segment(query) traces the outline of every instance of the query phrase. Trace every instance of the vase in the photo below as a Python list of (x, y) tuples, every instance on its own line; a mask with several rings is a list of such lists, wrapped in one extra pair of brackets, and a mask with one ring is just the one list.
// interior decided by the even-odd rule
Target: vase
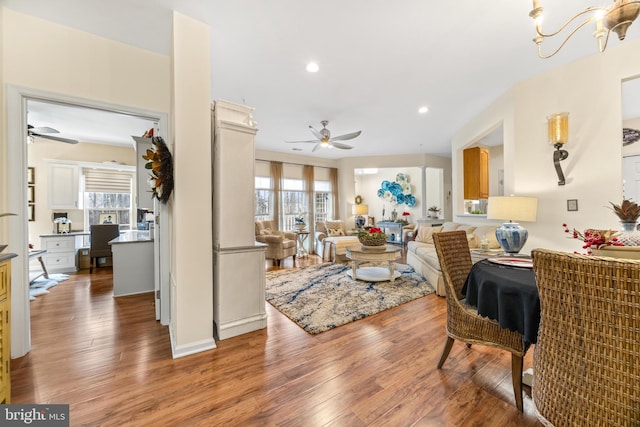
[(620, 221), (621, 226), (623, 231), (632, 231), (636, 230), (637, 225), (637, 221)]

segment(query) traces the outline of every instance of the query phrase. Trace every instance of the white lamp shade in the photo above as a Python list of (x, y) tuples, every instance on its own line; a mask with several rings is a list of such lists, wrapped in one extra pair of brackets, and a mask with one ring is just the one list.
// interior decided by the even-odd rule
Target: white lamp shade
[(352, 207), (352, 214), (355, 215), (367, 215), (368, 213), (368, 205), (360, 204), (354, 204)]
[(487, 219), (493, 219), (513, 221), (535, 222), (537, 217), (537, 209), (538, 199), (534, 197), (506, 196), (490, 196), (488, 200), (487, 213)]

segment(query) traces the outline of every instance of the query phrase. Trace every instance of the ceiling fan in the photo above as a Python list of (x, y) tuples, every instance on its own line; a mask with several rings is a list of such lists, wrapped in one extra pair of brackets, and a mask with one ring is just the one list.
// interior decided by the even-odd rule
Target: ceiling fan
[(28, 136), (33, 137), (31, 136), (36, 136), (41, 138), (53, 140), (67, 143), (72, 144), (77, 144), (79, 140), (75, 140), (61, 137), (52, 136), (47, 134), (54, 133), (60, 133), (58, 130), (50, 127), (35, 127), (31, 125), (28, 125)]
[(297, 141), (284, 141), (288, 143), (314, 143), (316, 144), (312, 150), (313, 153), (321, 147), (329, 148), (333, 147), (341, 149), (352, 149), (352, 146), (336, 141), (341, 141), (353, 139), (357, 137), (361, 134), (361, 131), (346, 134), (334, 137), (331, 137), (330, 131), (326, 127), (329, 123), (327, 119), (320, 122), (324, 128), (318, 131), (314, 127), (310, 126), (309, 127), (311, 131), (317, 139), (313, 140)]

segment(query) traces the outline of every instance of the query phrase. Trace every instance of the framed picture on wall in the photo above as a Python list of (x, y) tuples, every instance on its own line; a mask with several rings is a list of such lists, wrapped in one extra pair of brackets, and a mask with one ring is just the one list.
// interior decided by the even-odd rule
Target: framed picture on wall
[(29, 185), (35, 184), (35, 168), (33, 167), (28, 167), (28, 169), (27, 180)]
[(576, 199), (568, 199), (567, 202), (567, 211), (578, 211), (578, 200)]
[(35, 205), (33, 204), (29, 204), (28, 209), (28, 221), (35, 221)]
[(28, 188), (28, 201), (30, 204), (35, 203), (35, 187), (31, 185)]
[(101, 213), (103, 214), (99, 214), (99, 224), (118, 224), (117, 213)]

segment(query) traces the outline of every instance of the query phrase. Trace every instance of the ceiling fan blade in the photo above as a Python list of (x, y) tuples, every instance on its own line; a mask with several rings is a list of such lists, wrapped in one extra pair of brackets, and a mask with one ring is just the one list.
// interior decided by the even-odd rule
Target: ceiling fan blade
[(35, 133), (58, 133), (60, 132), (56, 129), (49, 127), (34, 127), (30, 125), (28, 125), (28, 131)]
[(312, 152), (314, 152), (318, 150), (321, 146), (321, 143), (317, 143), (312, 150)]
[(349, 145), (338, 142), (330, 142), (330, 145), (340, 149), (352, 149), (353, 147)]
[(361, 131), (356, 131), (358, 132), (355, 132), (338, 136), (334, 137), (331, 138), (330, 141), (347, 140), (353, 139), (357, 137), (361, 134)]
[(33, 135), (44, 139), (49, 139), (51, 140), (63, 142), (71, 144), (78, 144), (79, 141), (77, 140), (70, 139), (61, 137), (57, 137), (48, 135), (42, 135), (35, 133), (33, 133)]
[(324, 135), (319, 131), (314, 128), (310, 125), (309, 126), (309, 127), (311, 131), (314, 135), (315, 136), (320, 140), (322, 140), (324, 137)]
[(307, 140), (303, 141), (283, 141), (286, 143), (317, 143), (320, 141), (316, 140)]

